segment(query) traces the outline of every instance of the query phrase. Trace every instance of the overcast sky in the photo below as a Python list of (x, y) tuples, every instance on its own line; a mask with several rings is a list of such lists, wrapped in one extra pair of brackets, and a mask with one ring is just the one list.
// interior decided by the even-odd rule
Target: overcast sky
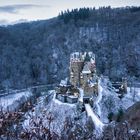
[(75, 8), (84, 7), (94, 7), (98, 8), (100, 6), (108, 6), (115, 7), (134, 6), (140, 6), (140, 0), (0, 0), (0, 25), (10, 23), (19, 22), (36, 20), (41, 19), (48, 19), (57, 16), (60, 11), (63, 10)]

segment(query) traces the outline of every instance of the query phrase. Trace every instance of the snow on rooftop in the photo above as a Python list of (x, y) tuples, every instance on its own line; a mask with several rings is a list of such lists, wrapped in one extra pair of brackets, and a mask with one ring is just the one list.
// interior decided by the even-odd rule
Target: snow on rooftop
[(92, 72), (90, 71), (82, 71), (83, 74), (90, 74)]
[(61, 80), (60, 85), (61, 86), (66, 86), (66, 84), (67, 84), (65, 80)]
[(74, 99), (78, 97), (75, 96), (73, 95), (69, 95), (71, 96), (67, 96)]
[(84, 74), (88, 74), (92, 72), (90, 70), (88, 64), (85, 64), (83, 69), (82, 72)]
[(72, 107), (75, 107), (75, 104), (64, 103), (60, 101), (57, 99), (56, 98), (56, 92), (53, 97), (52, 103), (53, 102), (59, 105), (64, 105)]
[(87, 54), (88, 54), (90, 58), (94, 58), (95, 60), (95, 54), (92, 52), (83, 52), (85, 53), (79, 52), (73, 52), (75, 53), (71, 53), (70, 58), (70, 59), (75, 61), (75, 60), (79, 61), (77, 60), (84, 60)]
[(88, 55), (91, 57), (95, 57), (95, 54), (92, 52), (88, 52)]
[(68, 82), (68, 78), (64, 79), (66, 80), (61, 80), (60, 85), (61, 86), (67, 86)]

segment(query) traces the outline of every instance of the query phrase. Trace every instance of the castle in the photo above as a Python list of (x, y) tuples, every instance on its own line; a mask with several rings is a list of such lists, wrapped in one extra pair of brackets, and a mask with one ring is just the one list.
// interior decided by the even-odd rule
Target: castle
[[(69, 68), (70, 74), (69, 78), (65, 79), (66, 80), (61, 80), (61, 82), (56, 88), (56, 98), (61, 101), (63, 102), (74, 103), (78, 102), (79, 99), (80, 101), (81, 91), (80, 92), (81, 88), (83, 92), (82, 102), (87, 102), (88, 104), (91, 100), (91, 104), (93, 103), (93, 99), (98, 96), (98, 77), (96, 71), (95, 54), (92, 52), (83, 52), (85, 53), (79, 52), (75, 52), (70, 55), (70, 66)], [(115, 92), (117, 92), (119, 96), (123, 96), (124, 93), (127, 93), (127, 81), (125, 77), (124, 79), (123, 77), (122, 82), (112, 82), (112, 89), (114, 86)]]
[(75, 52), (70, 55), (70, 68), (69, 66), (70, 72), (70, 78), (65, 80), (61, 80), (61, 83), (56, 88), (56, 98), (62, 101), (62, 102), (75, 103), (77, 102), (80, 95), (79, 87), (80, 88), (83, 90), (84, 94), (83, 100), (84, 99), (88, 100), (91, 98), (98, 95), (98, 77), (96, 73), (95, 56), (96, 55), (91, 52), (85, 52), (83, 53), (79, 52)]

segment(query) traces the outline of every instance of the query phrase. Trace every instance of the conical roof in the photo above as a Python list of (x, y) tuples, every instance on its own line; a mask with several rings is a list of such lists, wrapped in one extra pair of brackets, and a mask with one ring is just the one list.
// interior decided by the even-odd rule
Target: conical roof
[(86, 74), (90, 74), (91, 72), (89, 68), (89, 66), (87, 62), (84, 66), (83, 71), (82, 69), (82, 73)]

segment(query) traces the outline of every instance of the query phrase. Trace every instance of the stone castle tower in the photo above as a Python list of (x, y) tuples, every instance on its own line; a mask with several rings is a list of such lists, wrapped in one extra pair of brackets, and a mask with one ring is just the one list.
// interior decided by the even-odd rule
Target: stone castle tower
[(123, 77), (122, 79), (122, 83), (124, 91), (124, 93), (127, 93), (127, 79)]
[(76, 53), (72, 53), (70, 57), (70, 80), (71, 84), (75, 86), (76, 88), (77, 86), (83, 88), (85, 95), (87, 95), (88, 96), (93, 94), (94, 93), (98, 94), (98, 79), (96, 73), (95, 59), (95, 55), (91, 52), (79, 53), (81, 52), (74, 52)]
[(80, 78), (82, 69), (83, 69), (84, 64), (84, 60), (82, 54), (78, 52), (71, 54), (70, 59), (70, 80), (71, 84), (75, 86), (76, 88), (76, 86), (80, 86), (81, 84), (81, 79)]

